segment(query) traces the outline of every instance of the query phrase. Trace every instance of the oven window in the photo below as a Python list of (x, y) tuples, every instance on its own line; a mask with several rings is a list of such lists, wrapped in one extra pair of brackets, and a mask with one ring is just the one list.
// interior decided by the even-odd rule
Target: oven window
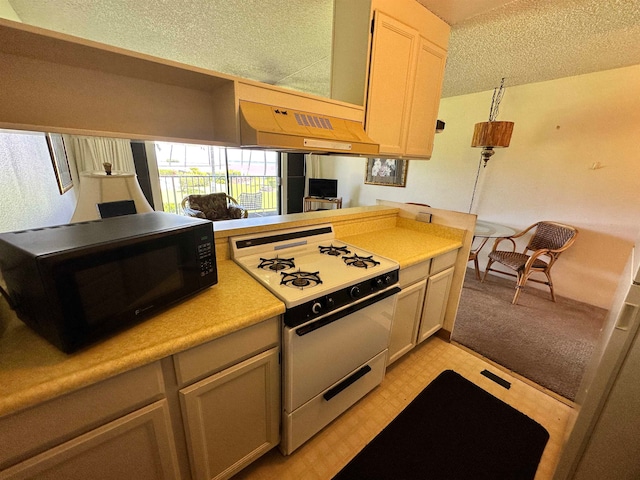
[(78, 294), (81, 300), (86, 323), (90, 325), (95, 325), (108, 318), (127, 310), (150, 307), (157, 298), (171, 294), (182, 289), (184, 285), (179, 252), (175, 246), (169, 246), (112, 261), (78, 271), (75, 275), (75, 281)]

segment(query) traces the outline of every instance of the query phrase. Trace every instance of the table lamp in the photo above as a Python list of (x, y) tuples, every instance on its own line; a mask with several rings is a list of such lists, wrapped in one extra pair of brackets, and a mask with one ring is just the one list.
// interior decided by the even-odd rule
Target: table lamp
[(98, 172), (80, 172), (80, 191), (75, 211), (70, 221), (71, 223), (101, 219), (97, 206), (100, 203), (128, 200), (134, 200), (137, 213), (153, 212), (153, 209), (146, 199), (137, 180), (137, 175), (133, 173), (112, 171)]

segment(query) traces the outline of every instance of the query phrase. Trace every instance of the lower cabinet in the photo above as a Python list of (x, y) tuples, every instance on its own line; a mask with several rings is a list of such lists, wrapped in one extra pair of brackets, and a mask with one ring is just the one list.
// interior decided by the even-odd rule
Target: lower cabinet
[(280, 319), (275, 317), (268, 320), (163, 359), (0, 418), (0, 480), (34, 479), (97, 480), (185, 480), (228, 478), (279, 443), (280, 405)]
[(420, 343), (440, 329), (443, 325), (447, 305), (454, 272), (454, 267), (450, 267), (445, 270), (436, 274), (430, 276), (427, 281), (426, 292), (417, 339), (417, 343)]
[(423, 302), (424, 302), (427, 280), (423, 279), (405, 288), (398, 294), (390, 338), (388, 364), (390, 364), (409, 351), (415, 346), (422, 313)]
[(280, 390), (279, 349), (273, 348), (196, 383), (179, 391), (194, 479), (203, 480), (227, 478), (279, 443)]
[(403, 290), (398, 296), (390, 337), (388, 365), (405, 354), (418, 344), (439, 330), (443, 324), (452, 283), (457, 250), (455, 250), (404, 269), (400, 270), (400, 286)]
[(0, 478), (15, 480), (22, 479), (109, 480), (119, 480), (132, 477), (138, 480), (163, 480), (180, 479), (170, 419), (166, 399), (156, 402), (44, 452), (1, 472)]

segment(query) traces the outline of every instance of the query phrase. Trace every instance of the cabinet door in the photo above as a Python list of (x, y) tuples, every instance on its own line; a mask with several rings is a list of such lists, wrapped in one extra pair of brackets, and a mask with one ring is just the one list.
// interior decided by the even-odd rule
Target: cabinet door
[(429, 277), (427, 283), (427, 287), (424, 305), (422, 313), (422, 318), (418, 335), (417, 343), (420, 343), (430, 336), (442, 327), (454, 272), (454, 267), (451, 267), (439, 273)]
[(421, 316), (427, 281), (428, 280), (424, 279), (403, 289), (398, 295), (391, 331), (389, 349), (389, 355), (388, 364), (390, 364), (413, 348), (416, 343), (416, 338)]
[(420, 37), (420, 43), (418, 51), (416, 72), (411, 105), (406, 147), (406, 156), (430, 158), (432, 151), (444, 72), (446, 57), (446, 52), (424, 38)]
[(133, 479), (140, 480), (179, 479), (176, 454), (166, 400), (161, 400), (25, 461), (0, 473), (0, 478), (13, 480), (34, 478), (45, 480), (49, 479), (54, 480), (112, 480)]
[(413, 84), (415, 60), (419, 38), (417, 31), (376, 10), (375, 15), (366, 113), (365, 130), (372, 139), (380, 144), (380, 153), (402, 154), (405, 149), (407, 125), (409, 118), (409, 105)]
[(279, 443), (280, 387), (279, 348), (273, 348), (181, 390), (180, 397), (191, 459), (193, 476), (196, 480), (227, 478)]

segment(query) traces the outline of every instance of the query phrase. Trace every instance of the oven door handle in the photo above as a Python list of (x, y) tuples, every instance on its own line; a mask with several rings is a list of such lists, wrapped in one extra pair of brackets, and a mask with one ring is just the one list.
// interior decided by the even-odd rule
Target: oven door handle
[(299, 336), (303, 336), (338, 320), (359, 310), (363, 309), (400, 292), (400, 288), (396, 286), (374, 296), (369, 297), (362, 302), (351, 305), (344, 309), (296, 329), (296, 334)]
[(340, 393), (372, 370), (369, 365), (365, 365), (357, 371), (350, 376), (334, 387), (328, 390), (323, 396), (323, 397), (327, 402)]

